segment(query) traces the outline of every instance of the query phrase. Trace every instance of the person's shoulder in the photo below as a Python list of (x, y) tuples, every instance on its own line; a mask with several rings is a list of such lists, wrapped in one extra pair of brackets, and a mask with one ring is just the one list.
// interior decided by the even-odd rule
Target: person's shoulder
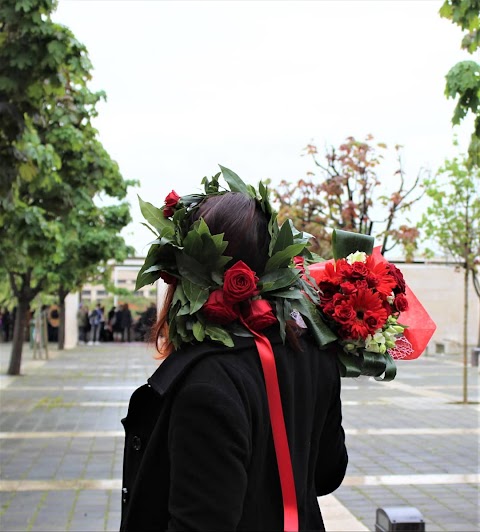
[(229, 381), (235, 375), (245, 374), (245, 367), (252, 364), (252, 358), (258, 357), (253, 338), (243, 338), (239, 341), (235, 340), (235, 347), (227, 347), (221, 344), (208, 341), (195, 344), (188, 344), (175, 351), (166, 358), (148, 381), (155, 390), (163, 396), (180, 385), (190, 385), (196, 383), (213, 383), (218, 384), (224, 381)]

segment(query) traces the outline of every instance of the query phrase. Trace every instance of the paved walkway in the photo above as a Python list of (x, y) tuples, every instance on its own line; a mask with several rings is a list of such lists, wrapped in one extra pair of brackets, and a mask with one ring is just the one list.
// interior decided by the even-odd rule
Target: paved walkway
[[(1, 531), (118, 531), (120, 512), (120, 495), (123, 448), (123, 430), (119, 420), (125, 415), (130, 395), (154, 371), (156, 364), (147, 345), (131, 343), (82, 346), (60, 353), (52, 349), (48, 361), (34, 360), (27, 344), (24, 351), (23, 377), (5, 377), (10, 348), (10, 344), (0, 344), (0, 432), (1, 496), (0, 527)], [(425, 356), (416, 361), (399, 363), (399, 377), (392, 383), (379, 383), (367, 378), (343, 380), (344, 421), (350, 457), (349, 469), (344, 483), (334, 494), (320, 499), (328, 531), (374, 530), (376, 508), (397, 506), (418, 508), (426, 521), (426, 531), (479, 531), (478, 467), (479, 463), (479, 404), (458, 405), (462, 397), (462, 368), (458, 357)], [(469, 368), (469, 398), (478, 401), (478, 368)]]

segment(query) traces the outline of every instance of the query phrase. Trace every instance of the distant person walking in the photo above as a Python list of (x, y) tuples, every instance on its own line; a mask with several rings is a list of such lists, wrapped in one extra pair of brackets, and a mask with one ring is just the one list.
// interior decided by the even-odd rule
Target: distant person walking
[(131, 312), (129, 309), (128, 303), (124, 303), (121, 313), (121, 329), (122, 333), (121, 340), (123, 342), (128, 341), (126, 342), (131, 342), (131, 335), (132, 317)]
[(114, 337), (114, 333), (115, 317), (116, 313), (115, 311), (115, 307), (112, 307), (109, 311), (107, 315), (107, 318), (105, 328), (105, 341), (113, 341)]
[(97, 304), (96, 308), (92, 310), (90, 314), (89, 319), (91, 327), (91, 335), (89, 345), (100, 345), (99, 339), (100, 329), (100, 325), (102, 317), (101, 305)]
[(115, 341), (121, 341), (123, 328), (122, 330), (122, 315), (123, 305), (118, 305), (115, 311), (114, 317), (112, 321), (113, 339)]
[(82, 304), (81, 303), (77, 312), (77, 316), (78, 334), (79, 344), (86, 344), (87, 340), (88, 327), (89, 323), (88, 307)]

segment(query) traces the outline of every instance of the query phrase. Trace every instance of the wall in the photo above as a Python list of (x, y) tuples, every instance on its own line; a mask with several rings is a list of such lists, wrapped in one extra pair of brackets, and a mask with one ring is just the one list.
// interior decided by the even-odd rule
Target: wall
[[(460, 353), (463, 342), (463, 323), (464, 301), (463, 293), (464, 273), (463, 269), (457, 269), (451, 265), (421, 263), (417, 264), (397, 264), (403, 273), (407, 283), (436, 323), (437, 328), (427, 351), (431, 353), (440, 350), (442, 344), (447, 351)], [(476, 345), (478, 336), (480, 319), (480, 304), (470, 280), (469, 301), (468, 346)]]

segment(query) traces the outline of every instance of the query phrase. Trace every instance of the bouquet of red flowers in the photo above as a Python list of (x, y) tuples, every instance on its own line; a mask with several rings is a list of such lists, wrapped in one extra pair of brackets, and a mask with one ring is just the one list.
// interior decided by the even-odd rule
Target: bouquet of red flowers
[[(343, 376), (369, 375), (378, 378), (383, 375), (383, 380), (392, 380), (396, 374), (395, 358), (414, 358), (419, 355), (406, 336), (411, 337), (415, 341), (419, 334), (408, 334), (407, 324), (418, 321), (419, 311), (425, 312), (415, 297), (407, 287), (402, 273), (395, 265), (386, 261), (379, 252), (378, 248), (373, 249), (373, 238), (365, 235), (357, 235), (336, 230), (332, 241), (335, 260), (309, 266), (309, 273), (317, 283), (320, 302), (318, 307), (325, 321), (338, 337), (337, 343), (342, 349), (339, 355)], [(405, 322), (401, 315), (411, 318)], [(425, 336), (431, 337), (434, 329)]]
[(364, 252), (356, 252), (332, 262), (326, 263), (325, 267), (316, 279), (319, 288), (320, 302), (319, 308), (326, 321), (339, 337), (339, 343), (347, 354), (363, 355), (367, 352), (380, 355), (388, 361), (389, 351), (395, 347), (398, 338), (402, 337), (405, 327), (398, 322), (399, 314), (408, 309), (408, 301), (405, 294), (405, 282), (402, 274), (396, 266), (385, 261), (377, 261), (375, 257)]

